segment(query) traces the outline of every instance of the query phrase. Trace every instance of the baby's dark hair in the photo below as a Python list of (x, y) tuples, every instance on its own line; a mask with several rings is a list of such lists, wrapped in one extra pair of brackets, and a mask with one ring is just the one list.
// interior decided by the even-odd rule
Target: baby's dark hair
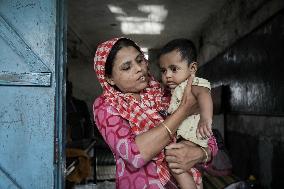
[(193, 42), (190, 40), (182, 38), (178, 39), (175, 39), (167, 43), (160, 51), (158, 55), (158, 59), (163, 55), (173, 51), (173, 50), (177, 50), (180, 53), (182, 60), (187, 60), (188, 64), (190, 64), (197, 61), (197, 53), (196, 48)]
[(142, 53), (142, 52), (140, 48), (136, 43), (129, 39), (125, 38), (121, 38), (114, 44), (107, 58), (105, 66), (105, 75), (110, 76), (112, 73), (112, 69), (114, 64), (114, 60), (119, 50), (123, 48), (123, 47), (127, 47), (131, 46), (138, 50), (138, 51)]

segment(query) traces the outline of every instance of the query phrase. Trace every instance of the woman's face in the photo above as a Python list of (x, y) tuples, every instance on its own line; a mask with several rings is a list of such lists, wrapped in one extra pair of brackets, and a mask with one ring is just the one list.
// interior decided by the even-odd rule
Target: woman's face
[(112, 75), (109, 77), (107, 77), (107, 82), (112, 85), (116, 85), (120, 90), (121, 92), (126, 93), (138, 93), (147, 87), (148, 85), (149, 78), (148, 77), (148, 63), (144, 57), (143, 54), (138, 51), (138, 50), (131, 46), (127, 47), (124, 47), (118, 51), (114, 60), (114, 64), (112, 70)]

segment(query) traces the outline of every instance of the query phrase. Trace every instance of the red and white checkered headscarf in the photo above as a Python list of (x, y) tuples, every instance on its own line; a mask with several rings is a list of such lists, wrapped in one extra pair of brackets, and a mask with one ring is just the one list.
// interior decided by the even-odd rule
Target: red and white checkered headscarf
[[(165, 119), (158, 112), (167, 110), (169, 103), (169, 97), (163, 97), (163, 91), (161, 87), (159, 82), (155, 81), (153, 77), (149, 75), (150, 79), (148, 87), (140, 92), (141, 100), (142, 101), (138, 101), (133, 97), (131, 95), (125, 94), (117, 90), (107, 83), (105, 76), (105, 66), (107, 58), (113, 46), (120, 38), (114, 38), (103, 43), (98, 46), (95, 56), (94, 61), (94, 67), (99, 81), (103, 88), (103, 95), (106, 101), (116, 109), (120, 114), (124, 118), (129, 121), (132, 131), (137, 135), (157, 126), (161, 122)], [(155, 159), (157, 164), (159, 178), (164, 186), (170, 179), (170, 174), (164, 157), (165, 157), (162, 151)], [(145, 104), (141, 107), (141, 103)]]

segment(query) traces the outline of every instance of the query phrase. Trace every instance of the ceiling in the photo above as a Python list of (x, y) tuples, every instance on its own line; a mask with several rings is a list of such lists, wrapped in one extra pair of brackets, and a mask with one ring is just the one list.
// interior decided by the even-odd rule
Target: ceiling
[(90, 52), (94, 52), (96, 47), (99, 43), (111, 38), (119, 36), (125, 36), (130, 38), (137, 42), (140, 46), (148, 48), (159, 48), (171, 39), (184, 37), (196, 40), (205, 26), (206, 22), (209, 18), (220, 10), (225, 2), (225, 0), (150, 0), (119, 0), (68, 0), (68, 33), (72, 32), (90, 51)]

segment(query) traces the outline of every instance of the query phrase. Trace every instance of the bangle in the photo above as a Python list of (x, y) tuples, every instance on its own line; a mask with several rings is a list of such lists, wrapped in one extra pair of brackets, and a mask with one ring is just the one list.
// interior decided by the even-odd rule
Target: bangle
[(205, 147), (200, 147), (205, 154), (206, 158), (205, 157), (205, 161), (203, 161), (203, 163), (207, 163), (209, 156), (208, 158), (208, 154), (207, 151), (203, 148)]
[(173, 134), (171, 130), (167, 127), (165, 123), (161, 122), (161, 123), (166, 129), (171, 139), (173, 138)]

